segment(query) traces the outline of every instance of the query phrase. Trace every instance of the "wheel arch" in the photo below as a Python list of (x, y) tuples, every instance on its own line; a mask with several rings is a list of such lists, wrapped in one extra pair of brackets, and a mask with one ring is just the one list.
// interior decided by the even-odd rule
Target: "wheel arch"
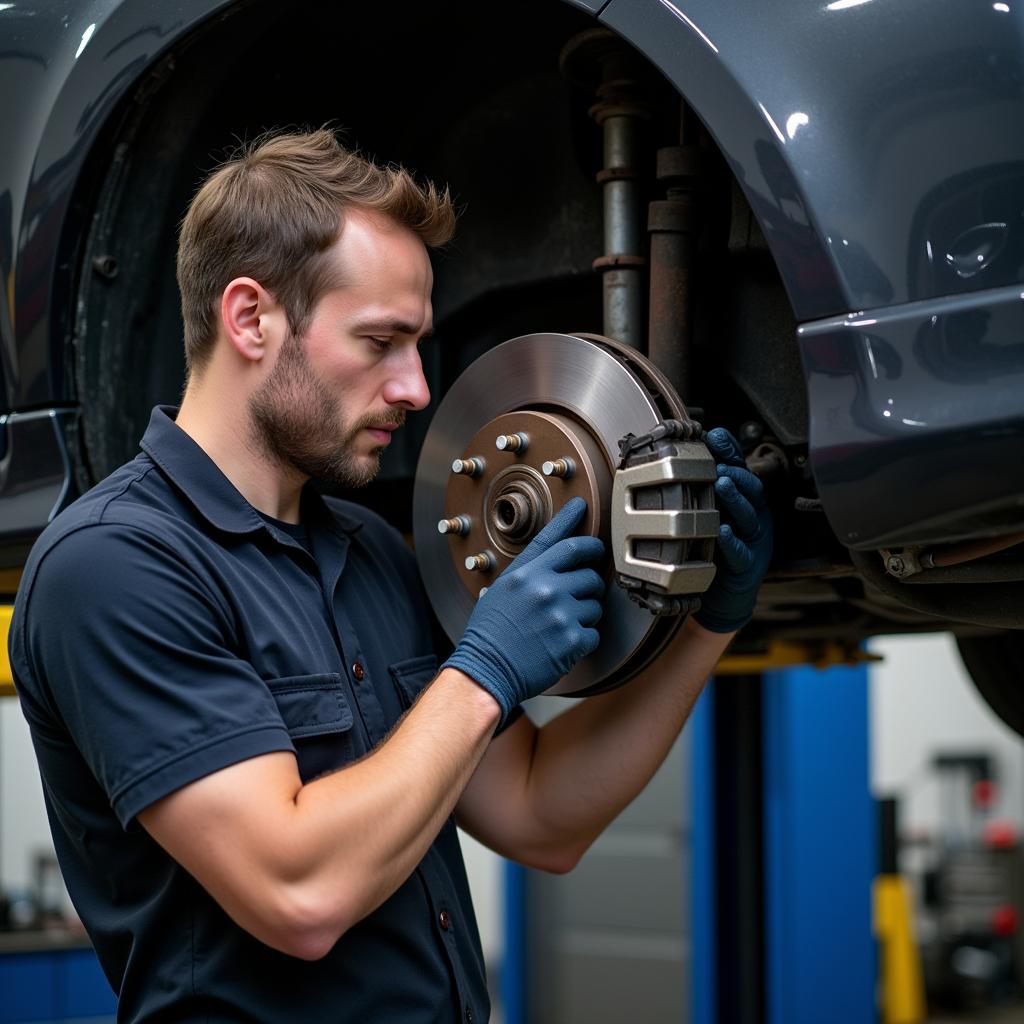
[[(705, 124), (740, 186), (768, 244), (797, 317), (804, 321), (846, 308), (846, 298), (826, 248), (825, 237), (815, 223), (814, 212), (787, 154), (783, 130), (756, 96), (756, 87), (737, 73), (734, 60), (703, 29), (698, 21), (669, 0), (650, 0), (637, 3), (612, 0), (602, 12), (599, 19), (632, 45), (664, 75)], [(731, 45), (744, 35), (738, 30), (727, 39)], [(700, 6), (687, 3), (687, 11)]]
[(0, 262), (10, 308), (3, 324), (8, 405), (14, 409), (69, 401), (72, 396), (62, 371), (62, 349), (70, 334), (73, 310), (56, 300), (74, 294), (75, 252), (89, 212), (79, 200), (89, 187), (82, 173), (119, 105), (168, 50), (223, 10), (244, 6), (227, 0), (183, 0), (173, 5), (154, 5), (142, 0), (120, 0), (51, 9), (53, 4), (17, 5), (35, 27), (17, 66), (5, 55), (19, 95), (33, 97), (22, 112), (12, 112), (11, 136), (18, 142), (3, 172), (10, 189), (9, 238), (0, 240)]

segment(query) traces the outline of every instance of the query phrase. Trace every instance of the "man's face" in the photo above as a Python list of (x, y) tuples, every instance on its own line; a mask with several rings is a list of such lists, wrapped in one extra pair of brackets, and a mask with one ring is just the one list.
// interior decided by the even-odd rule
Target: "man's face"
[(343, 286), (323, 295), (303, 337), (289, 335), (283, 342), (271, 373), (249, 400), (250, 417), (258, 443), (282, 464), (336, 486), (355, 487), (368, 483), (377, 474), (381, 453), (409, 411), (426, 407), (430, 397), (417, 346), (432, 327), (432, 270), (424, 245), (412, 232), (382, 216), (354, 210), (346, 215), (344, 230), (334, 248), (341, 270)]

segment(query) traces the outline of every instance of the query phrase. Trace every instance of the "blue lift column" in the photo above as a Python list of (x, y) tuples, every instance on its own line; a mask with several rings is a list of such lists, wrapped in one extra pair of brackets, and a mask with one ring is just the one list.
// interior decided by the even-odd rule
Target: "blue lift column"
[(835, 1024), (875, 1021), (876, 954), (872, 930), (872, 884), (877, 871), (877, 812), (870, 790), (868, 690), (868, 669), (864, 665), (817, 670), (804, 666), (766, 675), (764, 685), (764, 788), (767, 1003), (769, 1024), (806, 1024), (827, 1020)]
[(871, 925), (871, 888), (876, 869), (875, 813), (869, 784), (868, 680), (865, 666), (822, 669), (798, 667), (756, 675), (721, 677), (709, 685), (689, 726), (695, 730), (691, 778), (694, 813), (692, 899), (694, 958), (691, 1008), (693, 1024), (864, 1024), (875, 1020), (875, 951)]

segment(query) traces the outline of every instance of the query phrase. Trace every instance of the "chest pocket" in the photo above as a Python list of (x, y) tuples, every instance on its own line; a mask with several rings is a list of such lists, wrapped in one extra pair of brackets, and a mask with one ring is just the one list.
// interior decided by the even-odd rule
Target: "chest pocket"
[(436, 676), (438, 669), (437, 657), (433, 653), (404, 660), (389, 666), (389, 671), (396, 685), (403, 710), (408, 710), (428, 683)]
[(300, 777), (304, 783), (326, 772), (338, 769), (355, 758), (352, 733), (353, 713), (344, 691), (340, 674), (334, 672), (274, 679), (266, 681), (296, 749)]

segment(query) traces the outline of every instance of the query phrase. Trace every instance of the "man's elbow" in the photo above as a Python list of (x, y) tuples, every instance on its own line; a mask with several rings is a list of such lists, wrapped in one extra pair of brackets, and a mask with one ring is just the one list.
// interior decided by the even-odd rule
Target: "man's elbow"
[(570, 873), (577, 865), (580, 859), (576, 858), (556, 858), (548, 861), (542, 865), (538, 865), (538, 869), (554, 875), (564, 875)]
[(560, 875), (568, 874), (575, 868), (590, 845), (590, 842), (581, 844), (553, 847), (532, 851), (530, 855), (522, 859), (522, 863), (531, 868), (551, 874)]
[(316, 961), (324, 958), (334, 947), (341, 937), (354, 923), (340, 906), (332, 906), (321, 896), (297, 889), (289, 889), (279, 895), (271, 914), (260, 923), (259, 930), (251, 929), (253, 934), (264, 943), (289, 956), (308, 961)]
[(271, 947), (284, 954), (294, 958), (311, 962), (321, 960), (329, 953), (338, 940), (325, 933), (312, 931), (298, 932), (281, 933), (268, 943)]

